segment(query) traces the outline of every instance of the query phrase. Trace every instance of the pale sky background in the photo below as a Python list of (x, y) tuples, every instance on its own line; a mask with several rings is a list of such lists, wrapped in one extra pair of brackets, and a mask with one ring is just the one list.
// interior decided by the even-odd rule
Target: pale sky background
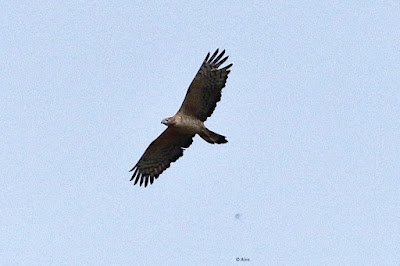
[[(0, 5), (0, 142), (0, 187), (0, 264), (126, 264), (212, 265), (313, 264), (400, 264), (400, 2), (394, 1), (230, 1), (3, 1)], [(188, 87), (206, 54), (216, 48), (225, 49), (233, 66), (220, 103), (206, 125), (212, 130), (227, 136), (229, 143), (222, 145), (210, 145), (198, 137), (184, 155), (147, 188), (132, 185), (129, 172), (147, 147), (166, 127), (159, 122), (178, 111)], [(251, 262), (236, 262), (236, 258), (248, 258)]]

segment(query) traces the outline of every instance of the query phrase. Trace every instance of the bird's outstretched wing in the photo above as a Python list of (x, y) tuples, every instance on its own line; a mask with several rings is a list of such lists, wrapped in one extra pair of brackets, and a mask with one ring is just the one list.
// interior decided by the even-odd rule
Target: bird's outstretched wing
[(218, 48), (211, 57), (209, 52), (188, 89), (188, 90), (182, 105), (178, 112), (183, 113), (181, 114), (192, 116), (204, 122), (213, 112), (217, 103), (221, 98), (221, 91), (224, 87), (230, 70), (229, 69), (232, 65), (232, 63), (220, 69), (218, 69), (228, 58), (228, 56), (222, 58), (225, 53), (224, 49), (218, 56)]
[(130, 171), (134, 171), (131, 180), (134, 180), (134, 185), (136, 185), (140, 179), (140, 186), (144, 183), (145, 188), (148, 183), (152, 184), (156, 178), (176, 160), (183, 155), (184, 148), (188, 148), (192, 144), (194, 135), (183, 134), (170, 127), (168, 127), (160, 136), (151, 143), (137, 163)]

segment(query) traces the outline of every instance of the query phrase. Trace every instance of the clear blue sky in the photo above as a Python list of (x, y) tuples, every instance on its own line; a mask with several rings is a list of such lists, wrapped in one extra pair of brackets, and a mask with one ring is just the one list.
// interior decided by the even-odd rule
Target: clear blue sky
[[(400, 264), (400, 4), (394, 1), (269, 1), (243, 2), (221, 1), (115, 1), (107, 3), (100, 1), (9, 1), (1, 3), (0, 14), (0, 138), (1, 206), (0, 264), (113, 264), (238, 265), (236, 258), (245, 258), (256, 264)], [(218, 48), (225, 49), (233, 66), (220, 103), (206, 125), (212, 130), (227, 136), (229, 143), (225, 145), (210, 145), (198, 137), (184, 155), (147, 188), (132, 185), (129, 172), (147, 147), (166, 127), (159, 122), (177, 111), (189, 85), (206, 54)]]

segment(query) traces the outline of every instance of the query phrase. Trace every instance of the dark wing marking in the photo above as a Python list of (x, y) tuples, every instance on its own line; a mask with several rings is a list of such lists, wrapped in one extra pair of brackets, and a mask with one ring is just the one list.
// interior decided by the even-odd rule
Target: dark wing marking
[(140, 186), (144, 183), (145, 188), (148, 183), (152, 184), (156, 178), (174, 162), (183, 155), (184, 148), (188, 148), (192, 144), (194, 135), (182, 134), (169, 126), (160, 136), (151, 143), (137, 163), (130, 171), (134, 171), (131, 180), (134, 180), (134, 185), (136, 185), (140, 179)]
[(192, 82), (188, 90), (182, 105), (178, 112), (195, 117), (204, 122), (213, 112), (217, 103), (221, 98), (221, 91), (225, 86), (228, 75), (230, 71), (229, 69), (232, 65), (232, 63), (220, 69), (218, 69), (228, 58), (228, 56), (222, 58), (225, 53), (224, 49), (218, 56), (218, 48), (212, 56), (208, 53), (200, 68)]

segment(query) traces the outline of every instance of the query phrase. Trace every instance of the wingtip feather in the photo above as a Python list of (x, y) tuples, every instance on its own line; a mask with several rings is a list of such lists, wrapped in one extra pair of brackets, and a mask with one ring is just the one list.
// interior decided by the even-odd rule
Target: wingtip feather
[[(134, 179), (138, 172), (138, 168), (136, 168), (135, 172), (133, 174), (131, 179), (129, 180), (132, 181)], [(135, 167), (136, 167), (136, 166), (135, 165)], [(133, 169), (132, 168), (132, 170), (133, 170)]]
[(137, 164), (130, 170), (129, 171), (129, 172), (133, 171), (137, 166)]
[(142, 175), (140, 180), (140, 184), (138, 185), (142, 186), (144, 179), (145, 181), (146, 176)]
[(231, 70), (227, 70), (233, 65), (232, 63), (228, 65), (221, 69), (223, 69), (229, 71)]
[(204, 60), (205, 63), (208, 59), (210, 55), (210, 52), (208, 52), (205, 59)]
[(138, 182), (140, 178), (141, 174), (138, 174), (136, 177), (135, 182), (134, 180), (134, 184), (135, 186)]
[(211, 63), (214, 59), (218, 53), (219, 49), (217, 48), (216, 50), (208, 61), (209, 62)]
[(220, 64), (218, 62), (222, 57), (225, 53), (225, 50), (224, 50), (214, 59), (213, 64), (217, 64), (217, 62), (219, 66)]

